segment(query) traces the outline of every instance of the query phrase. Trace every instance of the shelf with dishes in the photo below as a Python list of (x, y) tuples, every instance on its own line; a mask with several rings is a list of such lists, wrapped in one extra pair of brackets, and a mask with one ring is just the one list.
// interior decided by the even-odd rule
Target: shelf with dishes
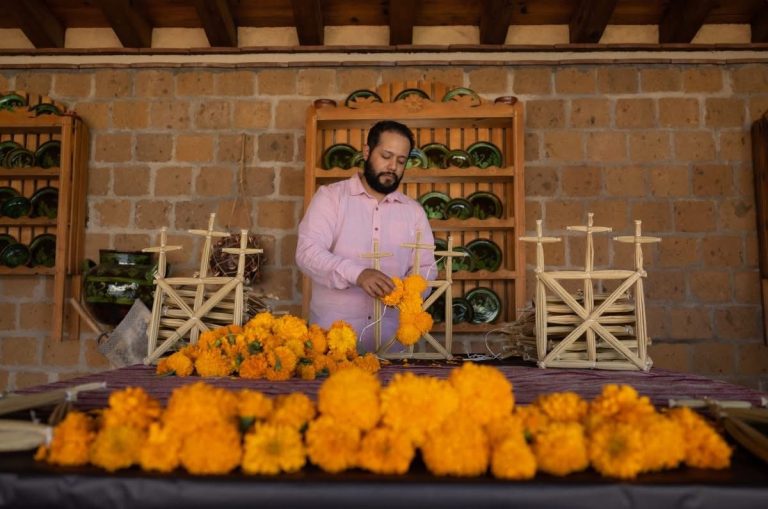
[[(450, 167), (445, 169), (437, 168), (414, 168), (406, 170), (403, 179), (403, 183), (429, 182), (441, 182), (447, 179), (460, 181), (465, 180), (472, 181), (485, 180), (512, 181), (515, 177), (515, 172), (513, 167), (483, 169), (475, 167), (462, 168)], [(321, 167), (316, 167), (315, 172), (316, 179), (329, 179), (338, 180), (348, 178), (362, 167), (344, 168), (335, 167), (328, 169)]]
[(48, 231), (42, 233), (34, 234), (27, 228), (14, 234), (8, 232), (0, 233), (0, 268), (3, 274), (17, 274), (21, 275), (36, 274), (51, 274), (55, 266), (57, 235)]

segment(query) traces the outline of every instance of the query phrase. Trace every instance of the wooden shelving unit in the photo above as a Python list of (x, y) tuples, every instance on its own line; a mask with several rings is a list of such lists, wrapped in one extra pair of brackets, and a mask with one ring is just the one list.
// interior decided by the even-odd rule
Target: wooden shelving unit
[[(39, 266), (23, 266), (12, 268), (0, 264), (0, 277), (12, 275), (23, 276), (54, 276), (53, 293), (54, 309), (51, 334), (53, 340), (58, 341), (62, 339), (67, 321), (71, 337), (79, 337), (79, 321), (76, 313), (67, 313), (67, 303), (69, 296), (79, 300), (82, 286), (81, 275), (86, 209), (88, 131), (82, 120), (71, 114), (56, 115), (48, 114), (37, 116), (28, 108), (43, 103), (53, 103), (50, 98), (15, 92), (26, 98), (27, 105), (0, 111), (0, 143), (11, 139), (33, 152), (42, 144), (51, 140), (59, 140), (61, 144), (60, 166), (50, 168), (32, 167), (12, 168), (0, 167), (0, 187), (12, 187), (28, 199), (38, 190), (45, 187), (54, 187), (59, 189), (57, 215), (55, 219), (40, 217), (32, 218), (28, 217), (12, 218), (0, 216), (0, 232), (12, 235), (17, 241), (28, 245), (37, 236), (45, 233), (56, 235), (55, 265), (51, 267)], [(65, 108), (57, 104), (61, 111)]]
[[(453, 198), (464, 198), (477, 191), (491, 192), (501, 199), (504, 208), (502, 218), (430, 220), (436, 238), (446, 239), (449, 234), (453, 237), (455, 246), (463, 246), (476, 239), (490, 239), (499, 246), (504, 256), (499, 271), (454, 272), (453, 297), (460, 297), (477, 287), (491, 288), (502, 301), (502, 312), (494, 323), (484, 324), (459, 323), (454, 325), (453, 332), (482, 333), (497, 327), (499, 323), (513, 321), (525, 298), (525, 270), (524, 251), (516, 238), (524, 234), (523, 120), (521, 103), (483, 103), (473, 106), (464, 101), (440, 102), (450, 88), (443, 83), (408, 81), (382, 85), (376, 91), (383, 101), (354, 108), (321, 104), (310, 106), (307, 119), (305, 183), (305, 210), (319, 186), (351, 177), (357, 169), (324, 169), (321, 164), (324, 151), (336, 143), (348, 143), (360, 151), (365, 143), (368, 130), (376, 121), (387, 119), (402, 121), (414, 131), (417, 148), (429, 143), (443, 143), (451, 149), (464, 149), (479, 141), (491, 142), (503, 152), (502, 167), (429, 169), (413, 168), (406, 170), (402, 188), (403, 192), (416, 200), (425, 193), (439, 191)], [(393, 100), (401, 91), (414, 88), (422, 89), (433, 100)], [(311, 286), (308, 277), (303, 278), (303, 311), (308, 316)], [(435, 330), (442, 330), (442, 324), (436, 324)]]

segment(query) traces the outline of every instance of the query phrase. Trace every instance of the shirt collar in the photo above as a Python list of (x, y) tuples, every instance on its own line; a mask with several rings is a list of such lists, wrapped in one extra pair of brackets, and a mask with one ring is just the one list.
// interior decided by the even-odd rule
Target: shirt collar
[[(368, 194), (368, 193), (362, 183), (362, 175), (358, 172), (355, 176), (350, 179), (350, 195)], [(387, 195), (386, 195), (382, 201), (386, 202), (390, 202), (394, 201), (404, 203), (406, 199), (405, 195), (401, 191), (397, 190)]]

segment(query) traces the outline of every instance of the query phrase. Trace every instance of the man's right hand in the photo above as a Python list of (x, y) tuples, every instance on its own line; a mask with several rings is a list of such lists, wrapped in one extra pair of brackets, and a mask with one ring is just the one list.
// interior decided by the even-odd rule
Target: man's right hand
[(364, 269), (357, 278), (356, 284), (360, 287), (370, 296), (374, 298), (380, 298), (386, 296), (396, 288), (390, 277), (378, 270), (372, 269)]

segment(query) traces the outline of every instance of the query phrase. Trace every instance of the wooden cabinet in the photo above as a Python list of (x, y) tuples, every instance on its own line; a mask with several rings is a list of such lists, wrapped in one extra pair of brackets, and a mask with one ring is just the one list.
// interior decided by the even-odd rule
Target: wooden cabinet
[[(414, 131), (417, 148), (432, 143), (440, 143), (451, 149), (465, 150), (478, 141), (490, 142), (502, 151), (502, 165), (486, 168), (408, 168), (402, 186), (403, 193), (417, 200), (426, 193), (437, 191), (454, 198), (465, 198), (478, 191), (490, 192), (499, 197), (504, 208), (500, 218), (436, 219), (430, 221), (435, 237), (445, 239), (451, 234), (455, 246), (465, 246), (476, 239), (489, 239), (502, 250), (502, 262), (498, 270), (454, 271), (453, 297), (462, 297), (477, 287), (489, 288), (500, 297), (502, 306), (499, 316), (491, 323), (455, 323), (453, 332), (484, 332), (516, 318), (516, 310), (522, 307), (525, 294), (525, 273), (524, 252), (516, 238), (524, 234), (523, 145), (523, 122), (521, 105), (515, 101), (471, 103), (470, 97), (460, 97), (455, 101), (441, 102), (449, 87), (437, 82), (404, 82), (382, 85), (376, 91), (382, 102), (365, 102), (349, 107), (318, 100), (308, 111), (306, 139), (305, 208), (319, 186), (349, 177), (358, 169), (323, 168), (323, 153), (334, 144), (346, 143), (361, 151), (369, 128), (377, 121), (387, 119), (402, 121)], [(421, 89), (432, 99), (423, 99), (414, 94), (404, 99), (393, 100), (406, 89)], [(310, 283), (305, 275), (303, 289), (305, 317), (308, 313)], [(444, 324), (435, 324), (434, 331), (444, 330)]]
[[(52, 267), (30, 262), (11, 268), (0, 263), (0, 276), (53, 276), (53, 310), (51, 337), (56, 341), (62, 338), (65, 326), (65, 313), (69, 297), (79, 298), (81, 290), (80, 275), (83, 252), (86, 206), (88, 132), (82, 121), (74, 115), (49, 113), (43, 108), (32, 109), (41, 104), (53, 104), (48, 98), (16, 92), (27, 104), (0, 108), (0, 144), (13, 141), (34, 155), (45, 144), (55, 140), (60, 142), (58, 165), (40, 164), (37, 158), (17, 167), (10, 168), (0, 160), (0, 185), (6, 192), (30, 199), (43, 188), (58, 188), (58, 199), (55, 214), (31, 216), (27, 212), (19, 217), (0, 216), (0, 235), (13, 237), (17, 242), (28, 246), (41, 235), (55, 235), (55, 256)], [(73, 338), (79, 336), (77, 316), (73, 312), (69, 331)]]

